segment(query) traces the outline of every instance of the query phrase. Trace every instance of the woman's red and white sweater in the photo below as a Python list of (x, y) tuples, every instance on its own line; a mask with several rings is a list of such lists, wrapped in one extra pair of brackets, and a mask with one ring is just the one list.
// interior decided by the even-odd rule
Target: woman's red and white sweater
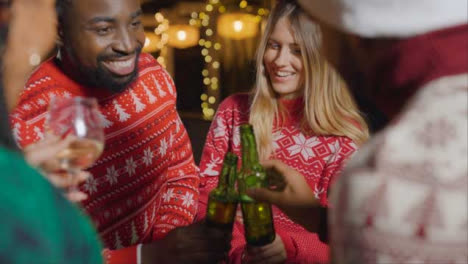
[[(303, 106), (302, 98), (291, 100), (281, 100), (280, 102), (288, 111), (284, 122), (275, 126), (273, 132), (274, 158), (280, 160), (295, 169), (303, 175), (323, 205), (327, 205), (327, 191), (332, 178), (337, 175), (346, 160), (356, 149), (356, 145), (347, 137), (307, 135), (301, 132), (299, 127)], [(198, 218), (203, 218), (206, 213), (206, 205), (209, 192), (217, 185), (217, 175), (221, 168), (224, 156), (227, 151), (232, 151), (241, 157), (239, 126), (249, 121), (249, 109), (248, 94), (238, 94), (227, 98), (219, 107), (208, 133), (200, 164), (201, 176), (201, 182)], [(291, 220), (282, 212), (274, 206), (274, 222), (276, 231), (281, 237), (287, 252), (288, 263), (328, 263), (329, 259), (328, 246), (320, 241), (317, 234), (309, 232)], [(246, 244), (244, 237), (240, 214), (239, 214), (233, 232), (232, 248), (230, 254), (230, 262), (239, 264)]]

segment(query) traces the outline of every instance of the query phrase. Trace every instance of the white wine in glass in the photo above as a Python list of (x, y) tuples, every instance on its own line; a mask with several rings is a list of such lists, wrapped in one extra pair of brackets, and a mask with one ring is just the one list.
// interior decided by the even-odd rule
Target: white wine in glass
[[(49, 113), (47, 121), (47, 132), (63, 139), (71, 137), (72, 139), (67, 148), (59, 152), (56, 156), (62, 168), (72, 175), (72, 182), (77, 171), (90, 168), (102, 153), (104, 148), (104, 130), (98, 107), (96, 98), (87, 98), (79, 97), (67, 98), (53, 97), (50, 103)], [(74, 189), (76, 184), (72, 183), (70, 188)]]
[(88, 139), (77, 139), (70, 143), (68, 147), (57, 154), (57, 157), (61, 162), (62, 169), (66, 170), (75, 169), (85, 169), (90, 167), (99, 157), (102, 153), (104, 145), (102, 142), (96, 140)]

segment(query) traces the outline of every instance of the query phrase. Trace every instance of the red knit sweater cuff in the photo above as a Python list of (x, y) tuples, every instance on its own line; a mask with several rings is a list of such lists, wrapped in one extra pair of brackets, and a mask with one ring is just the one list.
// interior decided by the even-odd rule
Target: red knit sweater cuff
[(140, 247), (140, 245), (136, 246), (134, 246), (115, 250), (103, 249), (103, 256), (106, 264), (140, 264), (138, 258), (138, 247)]
[(287, 255), (287, 260), (290, 261), (295, 261), (295, 260), (297, 256), (297, 247), (295, 242), (290, 235), (289, 235), (285, 232), (283, 232), (279, 230), (277, 230), (277, 236), (278, 234), (281, 238), (285, 248)]

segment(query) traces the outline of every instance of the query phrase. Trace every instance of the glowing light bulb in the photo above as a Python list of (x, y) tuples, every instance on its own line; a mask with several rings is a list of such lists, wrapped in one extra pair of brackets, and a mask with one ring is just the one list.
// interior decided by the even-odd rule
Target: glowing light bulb
[(234, 31), (238, 32), (242, 31), (243, 27), (243, 22), (239, 20), (237, 20), (233, 22), (233, 25)]
[(187, 33), (185, 31), (181, 30), (180, 29), (177, 33), (177, 38), (181, 41), (187, 40), (186, 39), (187, 37)]

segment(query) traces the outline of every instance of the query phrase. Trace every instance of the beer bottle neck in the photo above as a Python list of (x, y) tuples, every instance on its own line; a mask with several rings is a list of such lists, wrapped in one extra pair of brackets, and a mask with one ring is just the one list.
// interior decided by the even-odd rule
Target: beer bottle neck
[(236, 165), (231, 165), (229, 169), (228, 180), (228, 189), (231, 190), (235, 190), (235, 185), (237, 178), (237, 171)]
[(255, 165), (259, 163), (259, 160), (256, 145), (255, 138), (253, 134), (254, 133), (244, 133), (241, 138), (242, 144), (242, 167), (245, 169), (250, 169)]
[(230, 152), (228, 152), (225, 156), (223, 163), (223, 167), (222, 172), (219, 179), (218, 188), (226, 189), (224, 188), (230, 189), (234, 189), (235, 191), (235, 186), (237, 175), (236, 176), (237, 168), (237, 164), (238, 158), (234, 153)]
[(227, 186), (228, 182), (228, 175), (230, 172), (230, 166), (226, 162), (224, 163), (223, 164), (222, 169), (219, 175), (217, 188), (223, 188)]

